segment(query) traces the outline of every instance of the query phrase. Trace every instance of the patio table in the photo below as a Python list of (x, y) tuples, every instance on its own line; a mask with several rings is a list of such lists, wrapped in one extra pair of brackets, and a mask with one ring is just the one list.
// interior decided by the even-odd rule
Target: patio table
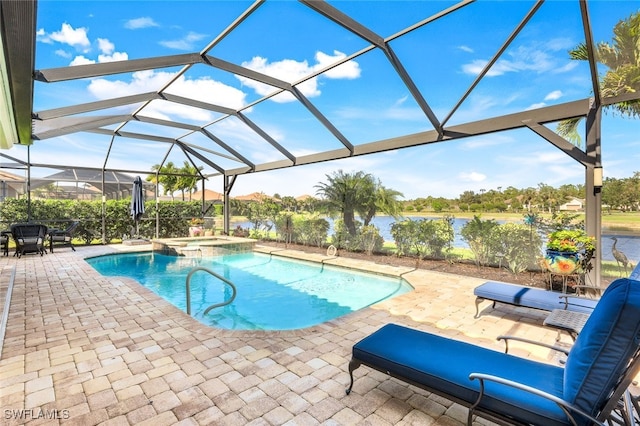
[(587, 313), (571, 311), (563, 309), (554, 309), (543, 322), (543, 325), (558, 329), (558, 336), (556, 340), (559, 340), (561, 331), (567, 332), (575, 342), (577, 336), (581, 331), (590, 315)]

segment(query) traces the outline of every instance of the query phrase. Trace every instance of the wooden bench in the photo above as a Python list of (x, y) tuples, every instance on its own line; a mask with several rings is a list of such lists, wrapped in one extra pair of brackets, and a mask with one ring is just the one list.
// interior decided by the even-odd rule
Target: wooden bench
[(493, 301), (492, 307), (495, 308), (496, 301), (507, 304), (550, 311), (557, 309), (564, 309), (577, 312), (591, 313), (599, 300), (574, 296), (539, 288), (518, 285), (501, 282), (488, 281), (474, 289), (474, 294), (476, 297), (476, 313), (475, 318), (479, 318), (479, 306), (483, 301), (488, 300)]

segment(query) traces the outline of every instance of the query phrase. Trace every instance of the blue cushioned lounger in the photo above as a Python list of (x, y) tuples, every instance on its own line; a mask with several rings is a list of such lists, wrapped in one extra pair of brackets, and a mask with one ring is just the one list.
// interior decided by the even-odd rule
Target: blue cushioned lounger
[(349, 365), (350, 383), (347, 394), (351, 392), (354, 382), (353, 371), (363, 364), (417, 386), (423, 388), (469, 407), (468, 425), (474, 414), (505, 424), (570, 425), (574, 420), (577, 425), (598, 424), (614, 415), (620, 415), (619, 401), (640, 368), (640, 282), (628, 279), (618, 279), (607, 288), (568, 355), (564, 368), (500, 352), (395, 324), (388, 324), (354, 345)]
[(597, 303), (597, 300), (574, 296), (570, 296), (562, 293), (536, 288), (500, 282), (487, 282), (473, 289), (476, 297), (476, 318), (479, 317), (479, 305), (485, 300), (492, 300), (494, 308), (496, 301), (513, 305), (551, 311), (555, 309), (565, 309), (578, 312), (591, 313)]

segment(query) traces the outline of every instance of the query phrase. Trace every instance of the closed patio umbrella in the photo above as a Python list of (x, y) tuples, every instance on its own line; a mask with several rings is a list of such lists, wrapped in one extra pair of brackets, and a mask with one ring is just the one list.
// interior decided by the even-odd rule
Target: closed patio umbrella
[(131, 201), (130, 212), (135, 223), (136, 238), (139, 236), (139, 221), (145, 211), (144, 202), (143, 185), (140, 176), (138, 176), (134, 179), (133, 186), (132, 197)]

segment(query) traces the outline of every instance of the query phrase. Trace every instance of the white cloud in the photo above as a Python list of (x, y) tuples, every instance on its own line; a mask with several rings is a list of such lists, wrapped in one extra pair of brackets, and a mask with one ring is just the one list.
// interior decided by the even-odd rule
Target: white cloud
[(458, 178), (463, 181), (470, 182), (481, 182), (486, 180), (487, 176), (481, 173), (475, 172), (463, 172), (458, 174)]
[(459, 48), (458, 49), (463, 51), (465, 52), (472, 53), (475, 51), (470, 47), (465, 45), (461, 45), (457, 47)]
[[(322, 74), (324, 77), (336, 79), (355, 79), (360, 77), (361, 71), (357, 62), (353, 61), (348, 61)], [(334, 50), (333, 56), (324, 53), (320, 51), (316, 52), (315, 58), (318, 63), (313, 68), (314, 71), (318, 71), (346, 57), (344, 53)]]
[(97, 41), (99, 49), (102, 53), (108, 55), (112, 53), (115, 49), (115, 45), (107, 39), (102, 38), (98, 38)]
[(152, 18), (148, 17), (141, 17), (126, 21), (124, 25), (125, 29), (133, 29), (131, 30), (153, 27), (157, 27), (159, 26)]
[(488, 147), (511, 143), (514, 141), (513, 137), (506, 134), (500, 134), (497, 133), (483, 136), (479, 136), (464, 140), (461, 146), (461, 149), (466, 150), (485, 149)]
[(100, 49), (101, 53), (98, 57), (98, 62), (102, 63), (106, 62), (123, 61), (128, 59), (128, 54), (121, 52), (115, 52), (115, 45), (107, 39), (99, 38), (97, 40), (99, 51)]
[(532, 110), (541, 108), (547, 105), (545, 102), (538, 102), (540, 103), (535, 103), (526, 108), (526, 110)]
[(560, 90), (555, 90), (546, 95), (544, 99), (546, 101), (552, 100), (556, 100), (562, 97), (563, 95), (562, 91)]
[(71, 61), (69, 65), (72, 66), (80, 65), (93, 64), (97, 62), (95, 61), (85, 57), (81, 55), (80, 55), (78, 56), (77, 56)]
[[(180, 75), (167, 92), (177, 95), (227, 107), (237, 109), (245, 105), (245, 93), (235, 88), (209, 78), (190, 79)], [(109, 80), (100, 78), (92, 80), (88, 87), (89, 92), (97, 99), (108, 99), (140, 93), (153, 92), (158, 90), (175, 77), (176, 73), (147, 71), (133, 72), (131, 81)], [(170, 102), (154, 102), (149, 108), (145, 108), (144, 114), (167, 119), (175, 117), (185, 120), (204, 122), (212, 120), (214, 113)]]
[(43, 29), (38, 30), (37, 35), (37, 40), (46, 43), (51, 44), (55, 42), (66, 44), (82, 51), (88, 51), (91, 45), (87, 35), (88, 30), (86, 28), (82, 27), (75, 29), (68, 23), (63, 23), (60, 30), (47, 34), (45, 30)]
[(71, 58), (71, 54), (68, 52), (62, 49), (58, 49), (53, 53), (57, 56), (59, 56), (66, 59)]
[(573, 60), (575, 61), (570, 61), (565, 65), (554, 70), (555, 73), (560, 73), (569, 72), (576, 68), (579, 64), (578, 61)]
[(184, 38), (176, 40), (160, 41), (159, 44), (163, 46), (168, 48), (177, 50), (190, 51), (195, 50), (195, 43), (201, 40), (206, 37), (206, 35), (193, 32), (189, 32)]
[[(499, 59), (493, 65), (487, 74), (490, 77), (498, 76), (510, 72), (530, 71), (538, 73), (546, 72), (550, 71), (557, 72), (559, 68), (557, 64), (558, 60), (552, 54), (566, 44), (566, 40), (551, 40), (545, 44), (537, 43), (526, 45), (522, 45), (509, 50)], [(478, 75), (489, 61), (482, 59), (476, 59), (462, 66), (463, 72), (467, 74)]]
[(107, 62), (123, 61), (128, 60), (128, 54), (123, 52), (115, 52), (111, 55), (104, 55), (102, 54), (98, 56), (98, 62), (102, 63)]
[[(269, 63), (267, 58), (257, 56), (248, 61), (241, 63), (244, 67), (279, 79), (289, 83), (293, 83), (338, 61), (345, 58), (345, 54), (335, 50), (333, 56), (318, 51), (315, 56), (316, 64), (311, 65), (306, 61), (298, 61), (287, 59)], [(354, 61), (349, 61), (322, 74), (323, 77), (335, 79), (355, 79), (360, 77), (360, 68), (358, 63)], [(274, 87), (240, 76), (236, 76), (244, 86), (250, 87), (260, 95), (265, 96), (276, 91)], [(318, 97), (322, 93), (318, 88), (317, 76), (296, 86), (306, 97)], [(271, 99), (277, 102), (289, 102), (295, 99), (290, 93), (283, 93)]]

